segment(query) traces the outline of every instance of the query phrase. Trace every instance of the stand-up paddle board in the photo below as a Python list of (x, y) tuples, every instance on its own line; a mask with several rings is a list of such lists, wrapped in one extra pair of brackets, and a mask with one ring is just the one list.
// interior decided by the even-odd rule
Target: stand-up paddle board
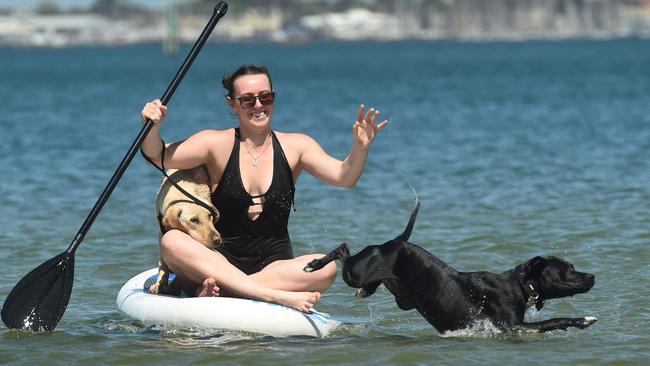
[(158, 271), (156, 267), (135, 276), (125, 283), (119, 292), (116, 301), (118, 309), (130, 317), (140, 321), (146, 326), (158, 326), (180, 328), (197, 328), (242, 331), (277, 336), (305, 336), (324, 337), (340, 323), (327, 315), (313, 310), (307, 314), (281, 305), (252, 300), (226, 297), (180, 297), (165, 295), (152, 295), (147, 290), (155, 281)]

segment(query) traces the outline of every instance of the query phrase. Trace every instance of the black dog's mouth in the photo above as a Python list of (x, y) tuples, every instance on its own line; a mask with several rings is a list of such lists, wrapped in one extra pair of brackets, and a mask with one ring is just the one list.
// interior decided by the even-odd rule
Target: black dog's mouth
[(578, 293), (583, 293), (587, 292), (594, 286), (595, 282), (595, 276), (591, 274), (585, 273), (581, 275), (582, 279), (582, 291)]
[(555, 297), (560, 297), (573, 296), (579, 294), (585, 293), (591, 290), (595, 283), (595, 276), (591, 274), (585, 273), (575, 273), (570, 280), (568, 280), (564, 289), (558, 289), (560, 293)]
[(574, 272), (570, 273), (567, 273), (566, 277), (560, 281), (552, 281), (541, 284), (540, 293), (542, 297), (547, 299), (569, 297), (588, 292), (595, 285), (595, 276), (589, 273)]

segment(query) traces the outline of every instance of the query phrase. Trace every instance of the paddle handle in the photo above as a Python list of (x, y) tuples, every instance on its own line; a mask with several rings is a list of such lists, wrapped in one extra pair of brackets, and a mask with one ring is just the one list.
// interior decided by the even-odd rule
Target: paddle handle
[[(77, 234), (73, 239), (66, 252), (74, 253), (83, 240), (96, 218), (139, 149), (154, 124), (151, 120), (147, 120), (105, 188), (83, 223)], [(163, 105), (166, 105), (169, 101), (199, 52), (209, 37), (214, 28), (218, 22), (227, 12), (228, 6), (224, 1), (220, 1), (215, 8), (213, 14), (173, 79), (165, 91), (161, 99)]]

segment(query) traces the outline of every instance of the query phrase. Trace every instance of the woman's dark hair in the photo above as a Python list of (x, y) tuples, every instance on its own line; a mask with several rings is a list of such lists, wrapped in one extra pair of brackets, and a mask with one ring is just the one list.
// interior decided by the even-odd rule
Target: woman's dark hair
[(245, 65), (241, 65), (237, 70), (230, 74), (225, 74), (222, 79), (222, 83), (223, 87), (227, 90), (227, 96), (232, 98), (234, 95), (234, 81), (238, 78), (245, 75), (252, 75), (263, 74), (267, 76), (269, 80), (271, 86), (271, 90), (273, 90), (271, 78), (268, 70), (265, 66)]

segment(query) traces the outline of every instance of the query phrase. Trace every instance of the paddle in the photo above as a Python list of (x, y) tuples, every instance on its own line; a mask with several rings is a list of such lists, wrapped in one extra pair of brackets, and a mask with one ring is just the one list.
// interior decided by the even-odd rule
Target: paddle
[[(2, 320), (7, 327), (37, 331), (50, 331), (54, 329), (62, 317), (67, 307), (73, 286), (74, 266), (74, 254), (97, 216), (153, 126), (153, 122), (148, 120), (144, 125), (94, 206), (66, 251), (45, 262), (30, 272), (19, 281), (9, 294), (4, 303), (1, 313)], [(166, 105), (170, 99), (217, 23), (227, 13), (228, 5), (221, 0), (215, 7), (213, 14), (170, 84), (161, 98), (162, 104)]]

